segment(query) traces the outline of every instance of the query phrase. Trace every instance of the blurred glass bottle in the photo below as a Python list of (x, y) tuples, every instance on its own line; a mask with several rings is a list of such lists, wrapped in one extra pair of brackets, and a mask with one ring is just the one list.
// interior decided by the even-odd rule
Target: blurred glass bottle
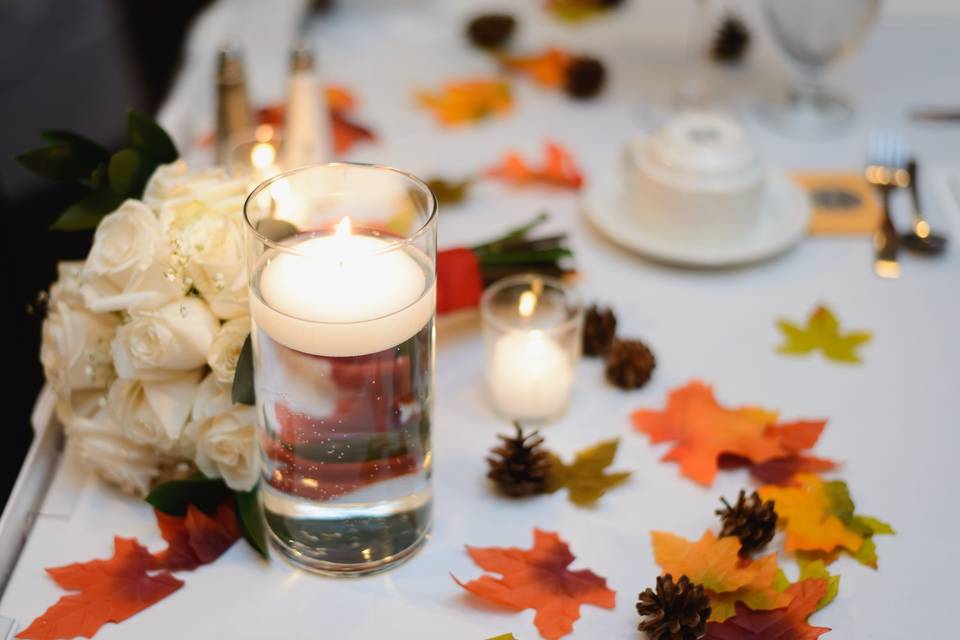
[(237, 44), (228, 44), (219, 51), (217, 78), (216, 164), (224, 165), (228, 160), (230, 152), (237, 141), (249, 136), (251, 128), (251, 112), (246, 90), (244, 66), (240, 48)]
[(294, 48), (291, 54), (291, 70), (288, 97), (285, 113), (285, 127), (282, 148), (282, 164), (287, 169), (306, 165), (330, 161), (332, 157), (330, 120), (325, 93), (317, 75), (314, 54), (310, 47), (301, 43)]

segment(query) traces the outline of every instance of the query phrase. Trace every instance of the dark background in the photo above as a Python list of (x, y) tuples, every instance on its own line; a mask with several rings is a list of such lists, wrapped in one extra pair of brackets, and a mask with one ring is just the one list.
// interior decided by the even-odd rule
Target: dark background
[(4, 295), (10, 334), (4, 359), (6, 379), (3, 462), (0, 468), (0, 509), (5, 504), (31, 440), (30, 412), (44, 379), (39, 360), (41, 314), (28, 314), (28, 308), (55, 278), (58, 260), (84, 258), (90, 246), (91, 233), (52, 232), (47, 229), (59, 213), (78, 196), (73, 189), (32, 176), (13, 161), (14, 155), (42, 145), (38, 132), (51, 128), (68, 129), (90, 137), (113, 149), (126, 142), (126, 109), (132, 106), (154, 113), (163, 100), (178, 67), (181, 48), (191, 19), (211, 0), (0, 0), (0, 119), (4, 130), (0, 140), (0, 208), (5, 241), (3, 257)]

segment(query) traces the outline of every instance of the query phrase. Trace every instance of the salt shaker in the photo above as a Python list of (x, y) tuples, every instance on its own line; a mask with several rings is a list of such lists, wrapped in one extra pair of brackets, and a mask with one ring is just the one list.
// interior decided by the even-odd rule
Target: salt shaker
[(244, 67), (239, 45), (231, 44), (221, 48), (218, 58), (217, 89), (216, 156), (217, 164), (223, 165), (227, 162), (231, 150), (238, 140), (248, 136), (251, 126), (251, 113), (246, 90)]
[(292, 50), (288, 100), (286, 107), (282, 157), (283, 165), (289, 168), (330, 161), (331, 157), (331, 125), (324, 92), (317, 77), (315, 59), (312, 50), (306, 45), (300, 44)]

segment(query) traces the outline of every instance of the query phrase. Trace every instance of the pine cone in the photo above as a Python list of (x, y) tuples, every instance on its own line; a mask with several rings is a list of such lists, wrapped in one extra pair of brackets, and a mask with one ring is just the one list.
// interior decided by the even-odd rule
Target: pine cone
[(501, 492), (512, 497), (520, 497), (544, 492), (550, 465), (548, 453), (539, 446), (544, 442), (536, 430), (526, 435), (519, 423), (514, 423), (516, 428), (516, 436), (497, 435), (503, 443), (491, 450), (492, 456), (487, 458), (490, 469), (486, 477), (494, 482)]
[(719, 62), (733, 64), (741, 61), (749, 47), (751, 40), (750, 32), (743, 21), (733, 16), (727, 16), (722, 23), (714, 39), (710, 52), (712, 58)]
[(638, 340), (626, 340), (614, 339), (606, 356), (606, 376), (609, 382), (623, 389), (633, 389), (643, 387), (650, 378), (656, 365), (655, 356), (643, 342)]
[(748, 556), (753, 552), (766, 546), (774, 536), (778, 517), (774, 509), (775, 505), (773, 501), (763, 502), (755, 491), (747, 498), (745, 492), (741, 489), (736, 505), (732, 506), (722, 497), (721, 501), (725, 508), (716, 510), (716, 514), (720, 516), (722, 521), (722, 528), (719, 537), (735, 536), (739, 538), (741, 543), (740, 556)]
[(607, 351), (615, 337), (617, 321), (615, 314), (609, 307), (601, 309), (593, 304), (586, 312), (584, 321), (583, 352), (586, 356), (598, 356), (603, 354)]
[(569, 96), (579, 99), (591, 98), (600, 92), (605, 82), (606, 71), (602, 62), (595, 58), (582, 56), (573, 58), (569, 63), (566, 70), (566, 80), (564, 89)]
[(675, 583), (670, 573), (657, 578), (656, 592), (649, 588), (640, 594), (637, 606), (638, 613), (645, 618), (638, 627), (640, 631), (645, 632), (649, 640), (698, 640), (706, 635), (707, 622), (712, 610), (702, 585), (692, 583), (685, 574)]
[(503, 47), (511, 38), (515, 30), (516, 22), (513, 16), (503, 13), (495, 13), (477, 16), (468, 23), (467, 30), (468, 37), (475, 46), (488, 49), (495, 49)]

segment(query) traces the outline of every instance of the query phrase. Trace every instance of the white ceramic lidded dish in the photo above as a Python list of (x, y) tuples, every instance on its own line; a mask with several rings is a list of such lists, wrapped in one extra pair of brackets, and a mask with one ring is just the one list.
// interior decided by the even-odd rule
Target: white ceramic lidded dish
[(756, 228), (762, 208), (766, 184), (767, 170), (759, 155), (749, 143), (743, 130), (734, 120), (724, 115), (705, 111), (691, 111), (679, 115), (668, 122), (656, 134), (627, 146), (625, 157), (628, 187), (632, 195), (633, 212), (642, 226), (650, 232), (665, 239), (714, 245), (733, 243)]

